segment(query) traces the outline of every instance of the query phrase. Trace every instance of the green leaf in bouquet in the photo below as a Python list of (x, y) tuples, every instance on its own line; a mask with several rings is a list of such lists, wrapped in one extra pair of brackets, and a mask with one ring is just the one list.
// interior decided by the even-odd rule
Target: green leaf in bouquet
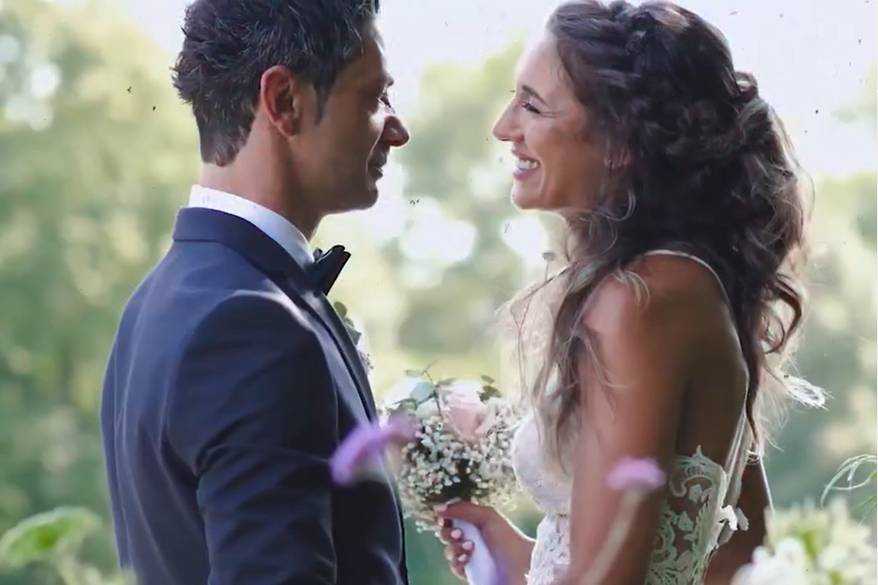
[(501, 392), (495, 387), (491, 385), (484, 385), (480, 394), (481, 401), (485, 401), (491, 398), (498, 398), (502, 396)]
[(429, 375), (429, 371), (439, 360), (434, 360), (421, 370), (417, 370), (411, 369), (405, 371), (405, 375), (409, 377), (418, 378), (426, 378), (432, 380), (431, 376)]
[(84, 539), (101, 526), (100, 518), (90, 510), (74, 507), (61, 507), (53, 510), (30, 517), (20, 522), (5, 533), (0, 540), (0, 566), (15, 568), (31, 563), (50, 560), (60, 554), (74, 550), (79, 547)]
[(434, 396), (435, 392), (435, 387), (432, 383), (424, 381), (426, 382), (419, 382), (413, 389), (410, 394), (410, 398), (415, 400), (420, 403)]
[(391, 414), (395, 414), (401, 411), (406, 410), (412, 411), (416, 410), (419, 405), (419, 401), (411, 398), (407, 398), (399, 401), (395, 404), (393, 410), (392, 408)]
[(490, 385), (495, 383), (495, 379), (487, 375), (481, 375), (481, 380), (487, 384)]

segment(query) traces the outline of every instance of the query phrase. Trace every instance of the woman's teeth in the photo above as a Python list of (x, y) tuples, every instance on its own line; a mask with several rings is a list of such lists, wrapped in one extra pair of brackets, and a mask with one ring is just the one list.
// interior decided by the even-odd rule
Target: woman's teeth
[(539, 167), (540, 165), (537, 161), (533, 160), (528, 160), (517, 158), (515, 162), (516, 169), (520, 171), (524, 171), (533, 170)]

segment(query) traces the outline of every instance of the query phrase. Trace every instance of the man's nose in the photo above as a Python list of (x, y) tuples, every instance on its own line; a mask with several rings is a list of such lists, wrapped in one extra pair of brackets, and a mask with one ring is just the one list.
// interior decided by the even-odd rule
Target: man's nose
[(392, 147), (400, 147), (406, 144), (410, 139), (410, 134), (401, 120), (396, 116), (390, 116), (386, 121), (382, 141)]

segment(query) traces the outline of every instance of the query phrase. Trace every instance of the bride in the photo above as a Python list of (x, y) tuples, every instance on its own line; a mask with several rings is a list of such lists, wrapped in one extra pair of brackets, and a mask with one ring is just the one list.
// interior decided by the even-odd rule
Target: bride
[[(608, 585), (726, 585), (765, 537), (764, 512), (771, 502), (760, 456), (765, 439), (765, 407), (769, 394), (798, 396), (779, 372), (780, 359), (802, 317), (803, 297), (794, 273), (801, 260), (804, 215), (799, 171), (778, 118), (760, 95), (753, 76), (735, 71), (723, 36), (700, 17), (670, 3), (631, 4), (588, 0), (564, 3), (551, 15), (542, 39), (525, 54), (519, 66), (515, 96), (493, 129), (496, 137), (509, 143), (517, 160), (511, 197), (519, 208), (555, 211), (565, 219), (570, 236), (567, 267), (557, 276), (515, 298), (508, 308), (520, 327), (520, 357), (538, 368), (528, 393), (530, 412), (520, 427), (513, 450), (519, 481), (545, 515), (532, 542), (494, 510), (462, 502), (438, 510), (451, 567), (459, 577), (474, 548), (450, 522), (460, 518), (476, 524), (511, 583), (537, 585), (576, 584), (593, 564), (619, 514), (622, 495), (607, 486), (607, 473), (624, 457), (653, 458), (667, 473), (667, 485), (639, 505), (618, 555), (601, 583)], [(527, 324), (541, 313), (551, 318), (543, 347)]]

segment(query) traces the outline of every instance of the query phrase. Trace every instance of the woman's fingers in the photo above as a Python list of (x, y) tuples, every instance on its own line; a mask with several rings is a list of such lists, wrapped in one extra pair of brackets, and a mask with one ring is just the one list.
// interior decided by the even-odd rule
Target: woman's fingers
[(474, 543), (464, 539), (464, 535), (462, 530), (454, 526), (453, 521), (448, 518), (443, 518), (439, 517), (439, 538), (445, 545), (445, 556), (448, 563), (453, 574), (462, 580), (466, 582), (465, 567), (471, 558), (474, 548)]
[(445, 554), (446, 558), (449, 562), (453, 562), (466, 564), (472, 555), (473, 549), (473, 543), (469, 541), (463, 541), (446, 545), (445, 550)]
[(446, 544), (450, 544), (459, 541), (463, 536), (462, 531), (459, 529), (454, 527), (451, 521), (447, 520), (443, 520), (440, 528), (439, 537), (442, 542)]
[(464, 569), (464, 565), (458, 564), (451, 564), (451, 569), (452, 573), (462, 581), (466, 582), (467, 580)]
[(464, 568), (469, 561), (474, 547), (473, 542), (462, 540), (453, 541), (445, 547), (445, 557), (448, 562), (453, 573), (461, 579), (466, 580)]

